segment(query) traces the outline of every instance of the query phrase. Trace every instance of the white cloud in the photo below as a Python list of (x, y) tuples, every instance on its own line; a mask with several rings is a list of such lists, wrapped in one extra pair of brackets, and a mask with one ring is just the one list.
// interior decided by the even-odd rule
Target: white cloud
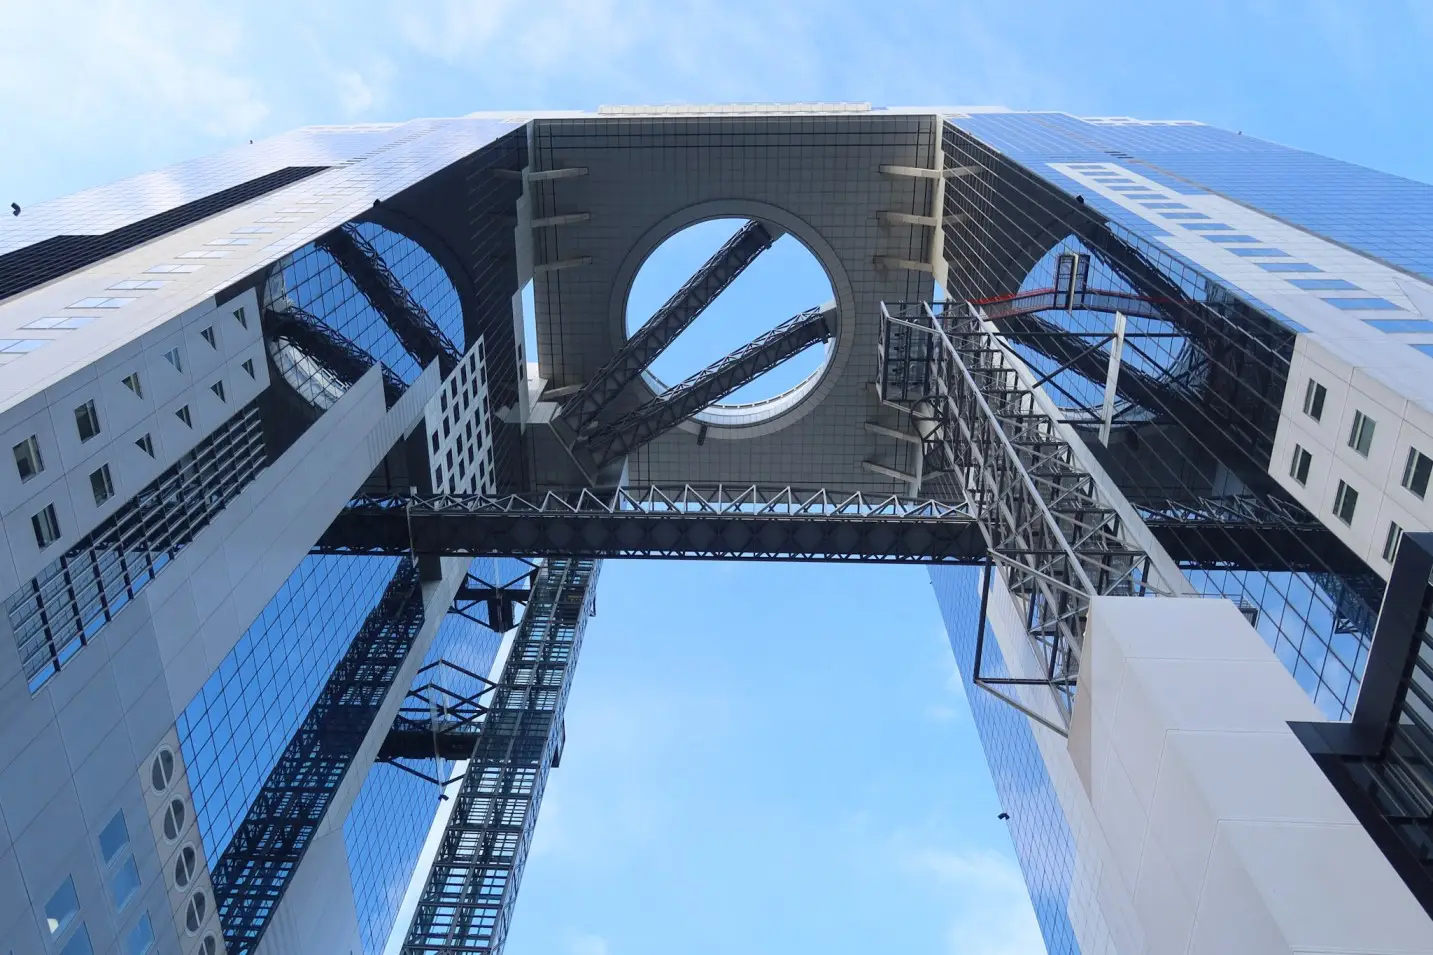
[(600, 935), (584, 933), (571, 933), (566, 939), (566, 947), (568, 955), (610, 955), (610, 947), (608, 941)]
[(926, 847), (903, 852), (904, 868), (917, 876), (932, 880), (949, 891), (952, 905), (950, 920), (945, 933), (951, 955), (1042, 955), (1046, 951), (1019, 868), (1007, 857), (989, 850), (958, 851)]

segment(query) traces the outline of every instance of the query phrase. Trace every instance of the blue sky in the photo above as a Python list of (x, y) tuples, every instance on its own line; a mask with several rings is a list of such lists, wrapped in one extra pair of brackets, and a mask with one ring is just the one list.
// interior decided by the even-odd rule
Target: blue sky
[[(501, 108), (590, 108), (605, 103), (849, 100), (885, 105), (992, 103), (1086, 114), (1196, 119), (1433, 182), (1433, 4), (1422, 0), (1214, 0), (1192, 3), (949, 0), (878, 4), (831, 0), (543, 0), (262, 0), (176, 3), (169, 0), (0, 0), (6, 50), (0, 61), (0, 204), (25, 204), (305, 124), (402, 119)], [(616, 563), (607, 566), (569, 714), (567, 755), (553, 780), (508, 951), (512, 955), (651, 955), (681, 952), (1021, 955), (1041, 950), (923, 573), (912, 570), (841, 567)], [(774, 252), (723, 304), (749, 333), (820, 301), (821, 279)], [(694, 237), (653, 273), (642, 311), (661, 300), (721, 237)], [(708, 356), (673, 352), (678, 377), (704, 364)]]

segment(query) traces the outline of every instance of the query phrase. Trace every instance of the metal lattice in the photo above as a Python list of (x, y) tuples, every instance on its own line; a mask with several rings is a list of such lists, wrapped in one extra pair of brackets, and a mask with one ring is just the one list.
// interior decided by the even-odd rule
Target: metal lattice
[(375, 247), (365, 239), (353, 223), (348, 223), (319, 238), (315, 244), (329, 253), (394, 332), (406, 351), (423, 367), (438, 359), (443, 377), (451, 373), (461, 360), (461, 350), (451, 342), (400, 280), (391, 271)]
[(883, 399), (908, 406), (924, 444), (926, 473), (964, 497), (987, 543), (989, 556), (1024, 616), (1024, 625), (1042, 672), (1038, 679), (994, 678), (981, 673), (979, 648), (973, 681), (1060, 733), (1065, 727), (1033, 711), (1004, 691), (1008, 685), (1047, 685), (1064, 724), (1069, 723), (1090, 601), (1096, 595), (1133, 595), (1146, 590), (1148, 562), (1145, 552), (1129, 544), (1118, 513), (1104, 501), (1093, 477), (1080, 465), (1056, 422), (1036, 400), (1035, 391), (975, 306), (944, 305), (938, 314), (927, 304), (882, 305), (883, 330), (879, 381)]
[(551, 558), (537, 574), (526, 615), (517, 633), (469, 761), (450, 817), (401, 950), (406, 955), (500, 952), (504, 943), (549, 770), (557, 759), (563, 740), (563, 714), (586, 623), (592, 608), (599, 562), (583, 559)]
[(213, 870), (212, 879), (227, 952), (231, 955), (246, 955), (256, 950), (334, 795), (354, 759), (425, 620), (417, 565), (405, 560), (401, 562), (386, 590), (335, 668), (306, 717), (286, 747)]
[(758, 256), (775, 242), (774, 230), (754, 219), (737, 231), (629, 340), (561, 409), (561, 414), (574, 430), (580, 430), (592, 423), (604, 408), (699, 316)]
[(598, 429), (584, 438), (584, 443), (599, 465), (609, 463), (653, 440), (727, 395), (817, 343), (827, 341), (832, 333), (830, 319), (835, 309), (818, 307), (802, 312), (678, 385), (674, 386), (633, 411)]

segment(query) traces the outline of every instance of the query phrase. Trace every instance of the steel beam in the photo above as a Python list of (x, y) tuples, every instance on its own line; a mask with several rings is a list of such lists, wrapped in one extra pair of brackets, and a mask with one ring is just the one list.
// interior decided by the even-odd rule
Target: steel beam
[(404, 559), (378, 603), (334, 669), (306, 717), (286, 747), (211, 873), (226, 950), (230, 955), (254, 953), (352, 761), (356, 756), (424, 621), (421, 585), (415, 564)]
[(351, 387), (373, 365), (380, 364), (384, 381), (385, 394), (390, 407), (408, 387), (393, 370), (377, 361), (365, 350), (333, 329), (314, 315), (297, 306), (290, 305), (281, 309), (267, 309), (264, 314), (264, 328), (269, 338), (286, 340), (313, 360), (338, 381)]
[(560, 414), (574, 430), (582, 430), (594, 422), (600, 412), (701, 314), (758, 256), (776, 241), (778, 233), (763, 222), (752, 220), (737, 231), (628, 341), (584, 386), (563, 405)]
[(398, 278), (392, 273), (375, 247), (365, 239), (354, 224), (348, 223), (316, 239), (316, 245), (328, 252), (393, 331), (407, 352), (423, 367), (438, 359), (443, 377), (452, 371), (461, 359), (462, 349), (452, 343)]
[(549, 771), (558, 761), (564, 736), (563, 715), (587, 619), (593, 608), (598, 561), (553, 557), (538, 571), (529, 608), (518, 630), (469, 759), (463, 780), (401, 949), (402, 955), (436, 955), (443, 952), (494, 955), (503, 949)]
[(835, 305), (806, 311), (785, 322), (728, 356), (627, 414), (585, 436), (582, 442), (599, 466), (612, 462), (670, 430), (722, 398), (813, 345), (827, 340), (831, 337)]

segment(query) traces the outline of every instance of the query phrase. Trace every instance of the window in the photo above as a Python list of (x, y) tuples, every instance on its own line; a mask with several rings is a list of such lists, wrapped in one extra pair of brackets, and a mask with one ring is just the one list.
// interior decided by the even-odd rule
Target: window
[(122, 383), (137, 397), (143, 398), (143, 390), (140, 378), (137, 373), (132, 373), (122, 378)]
[(1394, 562), (1403, 531), (1396, 522), (1390, 522), (1382, 552), (1383, 559), (1390, 564)]
[(233, 311), (233, 315), (243, 329), (248, 327), (246, 312), (244, 307), (239, 307)]
[(256, 379), (256, 372), (253, 360), (252, 359), (248, 359), (241, 363), (241, 367), (251, 379)]
[(199, 949), (199, 955), (216, 955), (218, 948), (217, 938), (212, 934), (205, 937)]
[(93, 949), (85, 926), (81, 924), (75, 933), (60, 951), (60, 955), (93, 955)]
[(155, 452), (152, 440), (150, 434), (146, 433), (135, 441), (136, 446), (152, 458), (155, 456)]
[(52, 329), (73, 330), (84, 326), (95, 320), (95, 316), (45, 316), (25, 324), (21, 328), (42, 329)]
[(217, 349), (217, 341), (215, 331), (211, 325), (200, 330), (200, 334), (211, 347)]
[(1326, 297), (1322, 300), (1341, 310), (1403, 310), (1400, 306), (1386, 299), (1378, 297), (1345, 298), (1337, 297)]
[(121, 911), (135, 895), (139, 888), (141, 882), (134, 859), (133, 855), (126, 855), (123, 861), (115, 870), (110, 879), (110, 888), (111, 898), (116, 911)]
[(99, 434), (101, 429), (97, 409), (93, 400), (89, 400), (75, 409), (74, 413), (79, 436), (82, 443), (87, 441)]
[(45, 924), (51, 937), (58, 935), (66, 929), (78, 912), (78, 903), (72, 877), (67, 877), (47, 902), (45, 908)]
[(175, 888), (183, 889), (187, 888), (192, 880), (197, 864), (197, 854), (195, 848), (190, 845), (186, 845), (176, 858), (173, 871)]
[(89, 478), (96, 506), (100, 506), (114, 496), (114, 489), (109, 464), (105, 464), (90, 474)]
[(177, 797), (171, 800), (164, 813), (162, 824), (162, 828), (165, 838), (172, 842), (178, 839), (184, 828), (187, 815), (187, 811), (183, 800)]
[(1296, 443), (1293, 453), (1290, 471), (1290, 476), (1301, 485), (1306, 485), (1311, 463), (1311, 453)]
[(133, 929), (125, 936), (124, 947), (124, 955), (145, 955), (152, 950), (155, 938), (150, 917), (146, 912), (140, 919)]
[(0, 338), (0, 354), (22, 354), (36, 350), (47, 344), (49, 340), (19, 339), (10, 339)]
[(220, 401), (226, 401), (226, 397), (224, 385), (222, 380), (214, 382), (210, 387), (210, 390), (218, 397)]
[(123, 813), (119, 810), (101, 832), (99, 836), (99, 844), (103, 860), (107, 864), (112, 863), (118, 855), (129, 843), (129, 836)]
[(32, 516), (32, 525), (38, 546), (43, 549), (56, 541), (61, 536), (56, 512), (53, 504), (47, 504), (41, 511)]
[(13, 447), (14, 456), (21, 481), (27, 481), (44, 470), (43, 462), (40, 451), (37, 435), (32, 435)]
[(190, 899), (186, 908), (185, 921), (186, 930), (192, 935), (197, 934), (204, 921), (207, 911), (207, 900), (205, 894), (201, 891), (195, 893)]
[(1327, 392), (1326, 388), (1310, 378), (1306, 391), (1303, 407), (1304, 412), (1315, 421), (1320, 421), (1322, 416)]
[(184, 405), (179, 408), (175, 413), (178, 418), (187, 426), (192, 428), (192, 418), (188, 406)]
[(1376, 426), (1376, 422), (1360, 411), (1356, 411), (1348, 440), (1348, 446), (1354, 449), (1364, 457), (1368, 456), (1374, 431)]
[(1433, 476), (1433, 459), (1423, 454), (1415, 448), (1410, 448), (1402, 479), (1402, 486), (1421, 499), (1425, 498), (1431, 474)]
[(1338, 484), (1333, 507), (1333, 512), (1343, 523), (1351, 525), (1358, 499), (1358, 492), (1341, 479)]
[(173, 778), (175, 770), (175, 762), (173, 752), (167, 748), (159, 751), (152, 762), (151, 769), (151, 786), (156, 793), (161, 793), (167, 790)]
[(183, 372), (182, 358), (180, 351), (177, 347), (164, 352), (164, 358), (178, 371)]

